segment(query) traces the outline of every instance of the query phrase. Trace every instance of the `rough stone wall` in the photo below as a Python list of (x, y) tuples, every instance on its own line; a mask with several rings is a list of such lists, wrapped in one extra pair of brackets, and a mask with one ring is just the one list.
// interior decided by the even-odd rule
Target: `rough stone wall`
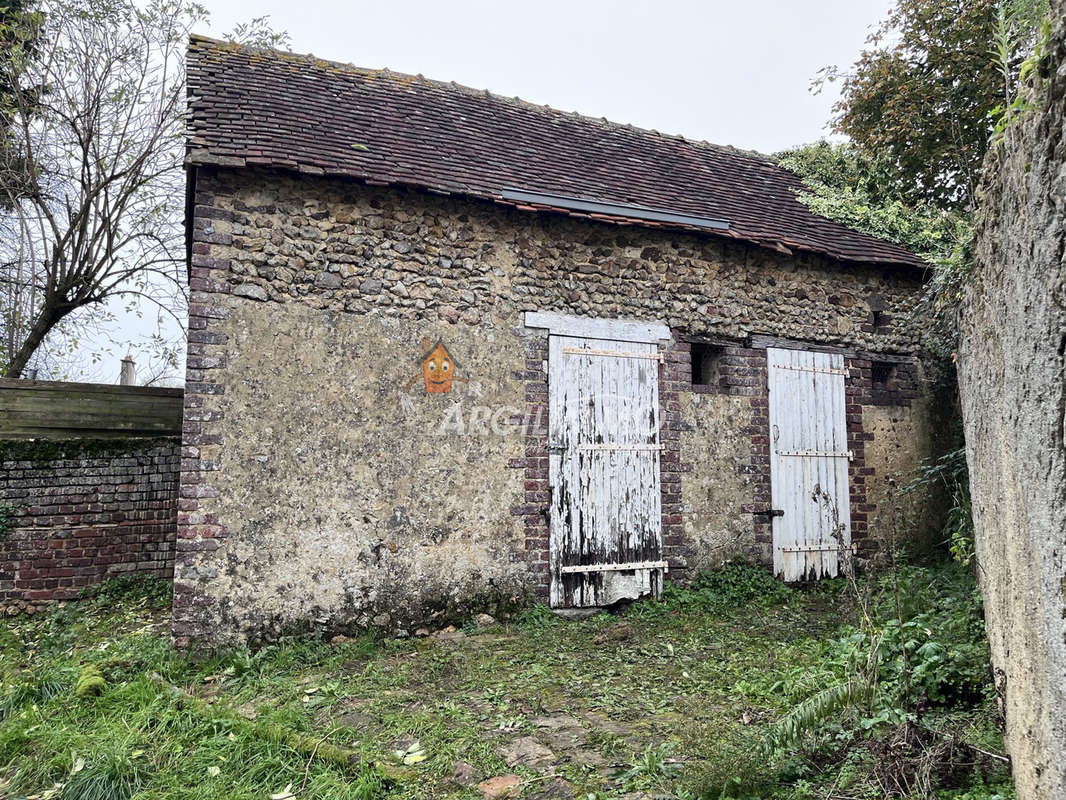
[[(263, 171), (198, 170), (191, 270), (192, 297), (175, 610), (176, 637), (245, 637), (317, 619), (331, 625), (380, 623), (400, 628), (480, 587), (505, 597), (547, 588), (546, 344), (543, 332), (522, 328), (522, 311), (548, 310), (579, 315), (666, 321), (676, 333), (660, 372), (664, 546), (672, 563), (710, 564), (704, 544), (737, 535), (745, 552), (770, 553), (770, 525), (752, 513), (769, 504), (764, 350), (742, 344), (750, 333), (768, 334), (862, 350), (904, 353), (917, 350), (917, 333), (906, 317), (921, 285), (914, 275), (783, 254), (710, 237), (538, 215), (462, 199)], [(688, 338), (703, 335), (732, 338), (733, 365), (724, 397), (693, 399)], [(427, 394), (417, 379), (423, 339), (444, 342), (457, 363), (452, 393)], [(742, 427), (717, 448), (711, 426), (733, 408)], [(715, 489), (703, 462), (712, 447), (731, 474)], [(724, 535), (710, 512), (714, 490), (731, 494), (718, 504), (732, 513)], [(698, 520), (686, 521), (687, 492), (695, 492)]]
[(913, 353), (919, 348), (920, 332), (907, 316), (917, 298), (918, 280), (914, 272), (839, 263), (812, 255), (790, 255), (710, 236), (612, 225), (551, 215), (538, 215), (483, 203), (404, 190), (369, 187), (346, 181), (248, 170), (214, 172), (198, 170), (199, 203), (194, 215), (194, 254), (224, 261), (226, 292), (256, 300), (297, 301), (321, 309), (475, 324), (486, 315), (515, 319), (519, 311), (545, 309), (585, 316), (657, 319), (684, 333), (736, 337), (757, 333), (838, 344), (876, 352)]
[(3, 521), (0, 527), (0, 605), (15, 609), (74, 597), (85, 587), (126, 571), (148, 572), (163, 578), (172, 578), (180, 443), (172, 439), (102, 440), (0, 442), (0, 504), (3, 508)]
[(885, 543), (907, 541), (922, 548), (936, 546), (943, 520), (940, 492), (928, 487), (912, 485), (922, 456), (943, 452), (946, 430), (935, 425), (944, 419), (933, 399), (923, 396), (904, 405), (867, 405), (862, 408), (862, 430), (871, 437), (865, 447), (865, 460), (878, 466), (867, 477), (865, 488), (868, 503), (874, 510), (869, 516), (872, 536)]
[(1066, 797), (1066, 574), (1066, 363), (1066, 274), (1063, 257), (1066, 246), (1066, 2), (1052, 2), (1056, 26), (1049, 45), (1045, 82), (1031, 112), (1010, 128), (988, 158), (977, 233), (976, 270), (962, 308), (959, 373), (976, 535), (976, 550), (993, 662), (1005, 693), (1006, 738), (1019, 799), (1034, 800)]
[[(753, 476), (744, 468), (750, 459), (751, 437), (744, 432), (752, 413), (748, 397), (704, 392), (682, 393), (681, 416), (691, 427), (682, 437), (681, 457), (683, 462), (694, 467), (683, 474), (681, 487), (684, 537), (692, 557), (688, 566), (694, 570), (714, 568), (734, 557), (752, 556), (765, 561), (765, 554), (756, 550), (754, 533), (755, 517), (751, 514), (738, 513), (740, 505), (753, 494)], [(732, 503), (723, 502), (723, 498), (735, 498)]]

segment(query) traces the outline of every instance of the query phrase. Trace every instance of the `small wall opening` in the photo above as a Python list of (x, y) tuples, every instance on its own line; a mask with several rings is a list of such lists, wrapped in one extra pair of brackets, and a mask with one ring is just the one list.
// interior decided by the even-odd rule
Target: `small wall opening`
[(692, 342), (691, 347), (691, 356), (692, 372), (691, 381), (693, 386), (707, 386), (720, 387), (723, 379), (722, 366), (722, 357), (724, 350), (723, 346), (700, 342)]
[(897, 365), (891, 362), (873, 361), (871, 365), (872, 388), (876, 391), (889, 391), (892, 387)]

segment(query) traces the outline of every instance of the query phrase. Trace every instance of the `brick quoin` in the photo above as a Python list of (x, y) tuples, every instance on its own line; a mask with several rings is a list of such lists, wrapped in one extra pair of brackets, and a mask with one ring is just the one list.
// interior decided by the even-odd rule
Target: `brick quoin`
[[(544, 600), (548, 599), (550, 587), (549, 546), (549, 524), (550, 490), (548, 478), (548, 379), (546, 367), (548, 356), (548, 336), (544, 334), (525, 336), (525, 368), (513, 376), (525, 383), (525, 412), (522, 417), (511, 421), (524, 427), (524, 451), (522, 457), (510, 460), (509, 468), (523, 470), (524, 502), (511, 508), (511, 514), (522, 518), (525, 532), (525, 554), (527, 564), (534, 578), (533, 589), (536, 596)], [(514, 332), (520, 336), (525, 330)]]
[(0, 502), (9, 507), (6, 529), (0, 537), (0, 605), (19, 607), (75, 598), (86, 587), (119, 574), (142, 571), (167, 580), (172, 579), (177, 512), (177, 490), (180, 455), (178, 441), (155, 439), (124, 442), (8, 443), (0, 454)]

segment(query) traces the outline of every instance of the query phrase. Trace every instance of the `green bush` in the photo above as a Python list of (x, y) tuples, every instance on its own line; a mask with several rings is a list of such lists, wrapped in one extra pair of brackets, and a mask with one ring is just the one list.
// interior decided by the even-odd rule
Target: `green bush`
[(742, 561), (729, 561), (717, 569), (703, 571), (697, 574), (687, 592), (683, 590), (674, 595), (674, 599), (704, 608), (730, 608), (748, 606), (766, 607), (788, 603), (796, 596), (796, 592), (775, 578), (766, 567)]
[[(792, 709), (778, 722), (770, 739), (772, 749), (781, 752), (805, 738), (815, 747), (836, 740), (845, 741), (908, 720), (918, 720), (920, 708), (977, 708), (987, 701), (993, 691), (988, 646), (984, 631), (981, 599), (970, 572), (955, 562), (932, 567), (899, 566), (897, 573), (871, 576), (869, 616), (861, 626), (846, 626), (822, 647), (821, 661), (826, 673), (796, 683)], [(813, 693), (807, 688), (812, 682), (820, 687)], [(780, 682), (771, 688), (787, 690)]]

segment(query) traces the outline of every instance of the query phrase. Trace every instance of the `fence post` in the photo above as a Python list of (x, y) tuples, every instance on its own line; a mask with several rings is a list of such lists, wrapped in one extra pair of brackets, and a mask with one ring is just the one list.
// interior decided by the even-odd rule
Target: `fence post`
[(128, 355), (122, 359), (121, 363), (119, 385), (135, 385), (135, 361)]

